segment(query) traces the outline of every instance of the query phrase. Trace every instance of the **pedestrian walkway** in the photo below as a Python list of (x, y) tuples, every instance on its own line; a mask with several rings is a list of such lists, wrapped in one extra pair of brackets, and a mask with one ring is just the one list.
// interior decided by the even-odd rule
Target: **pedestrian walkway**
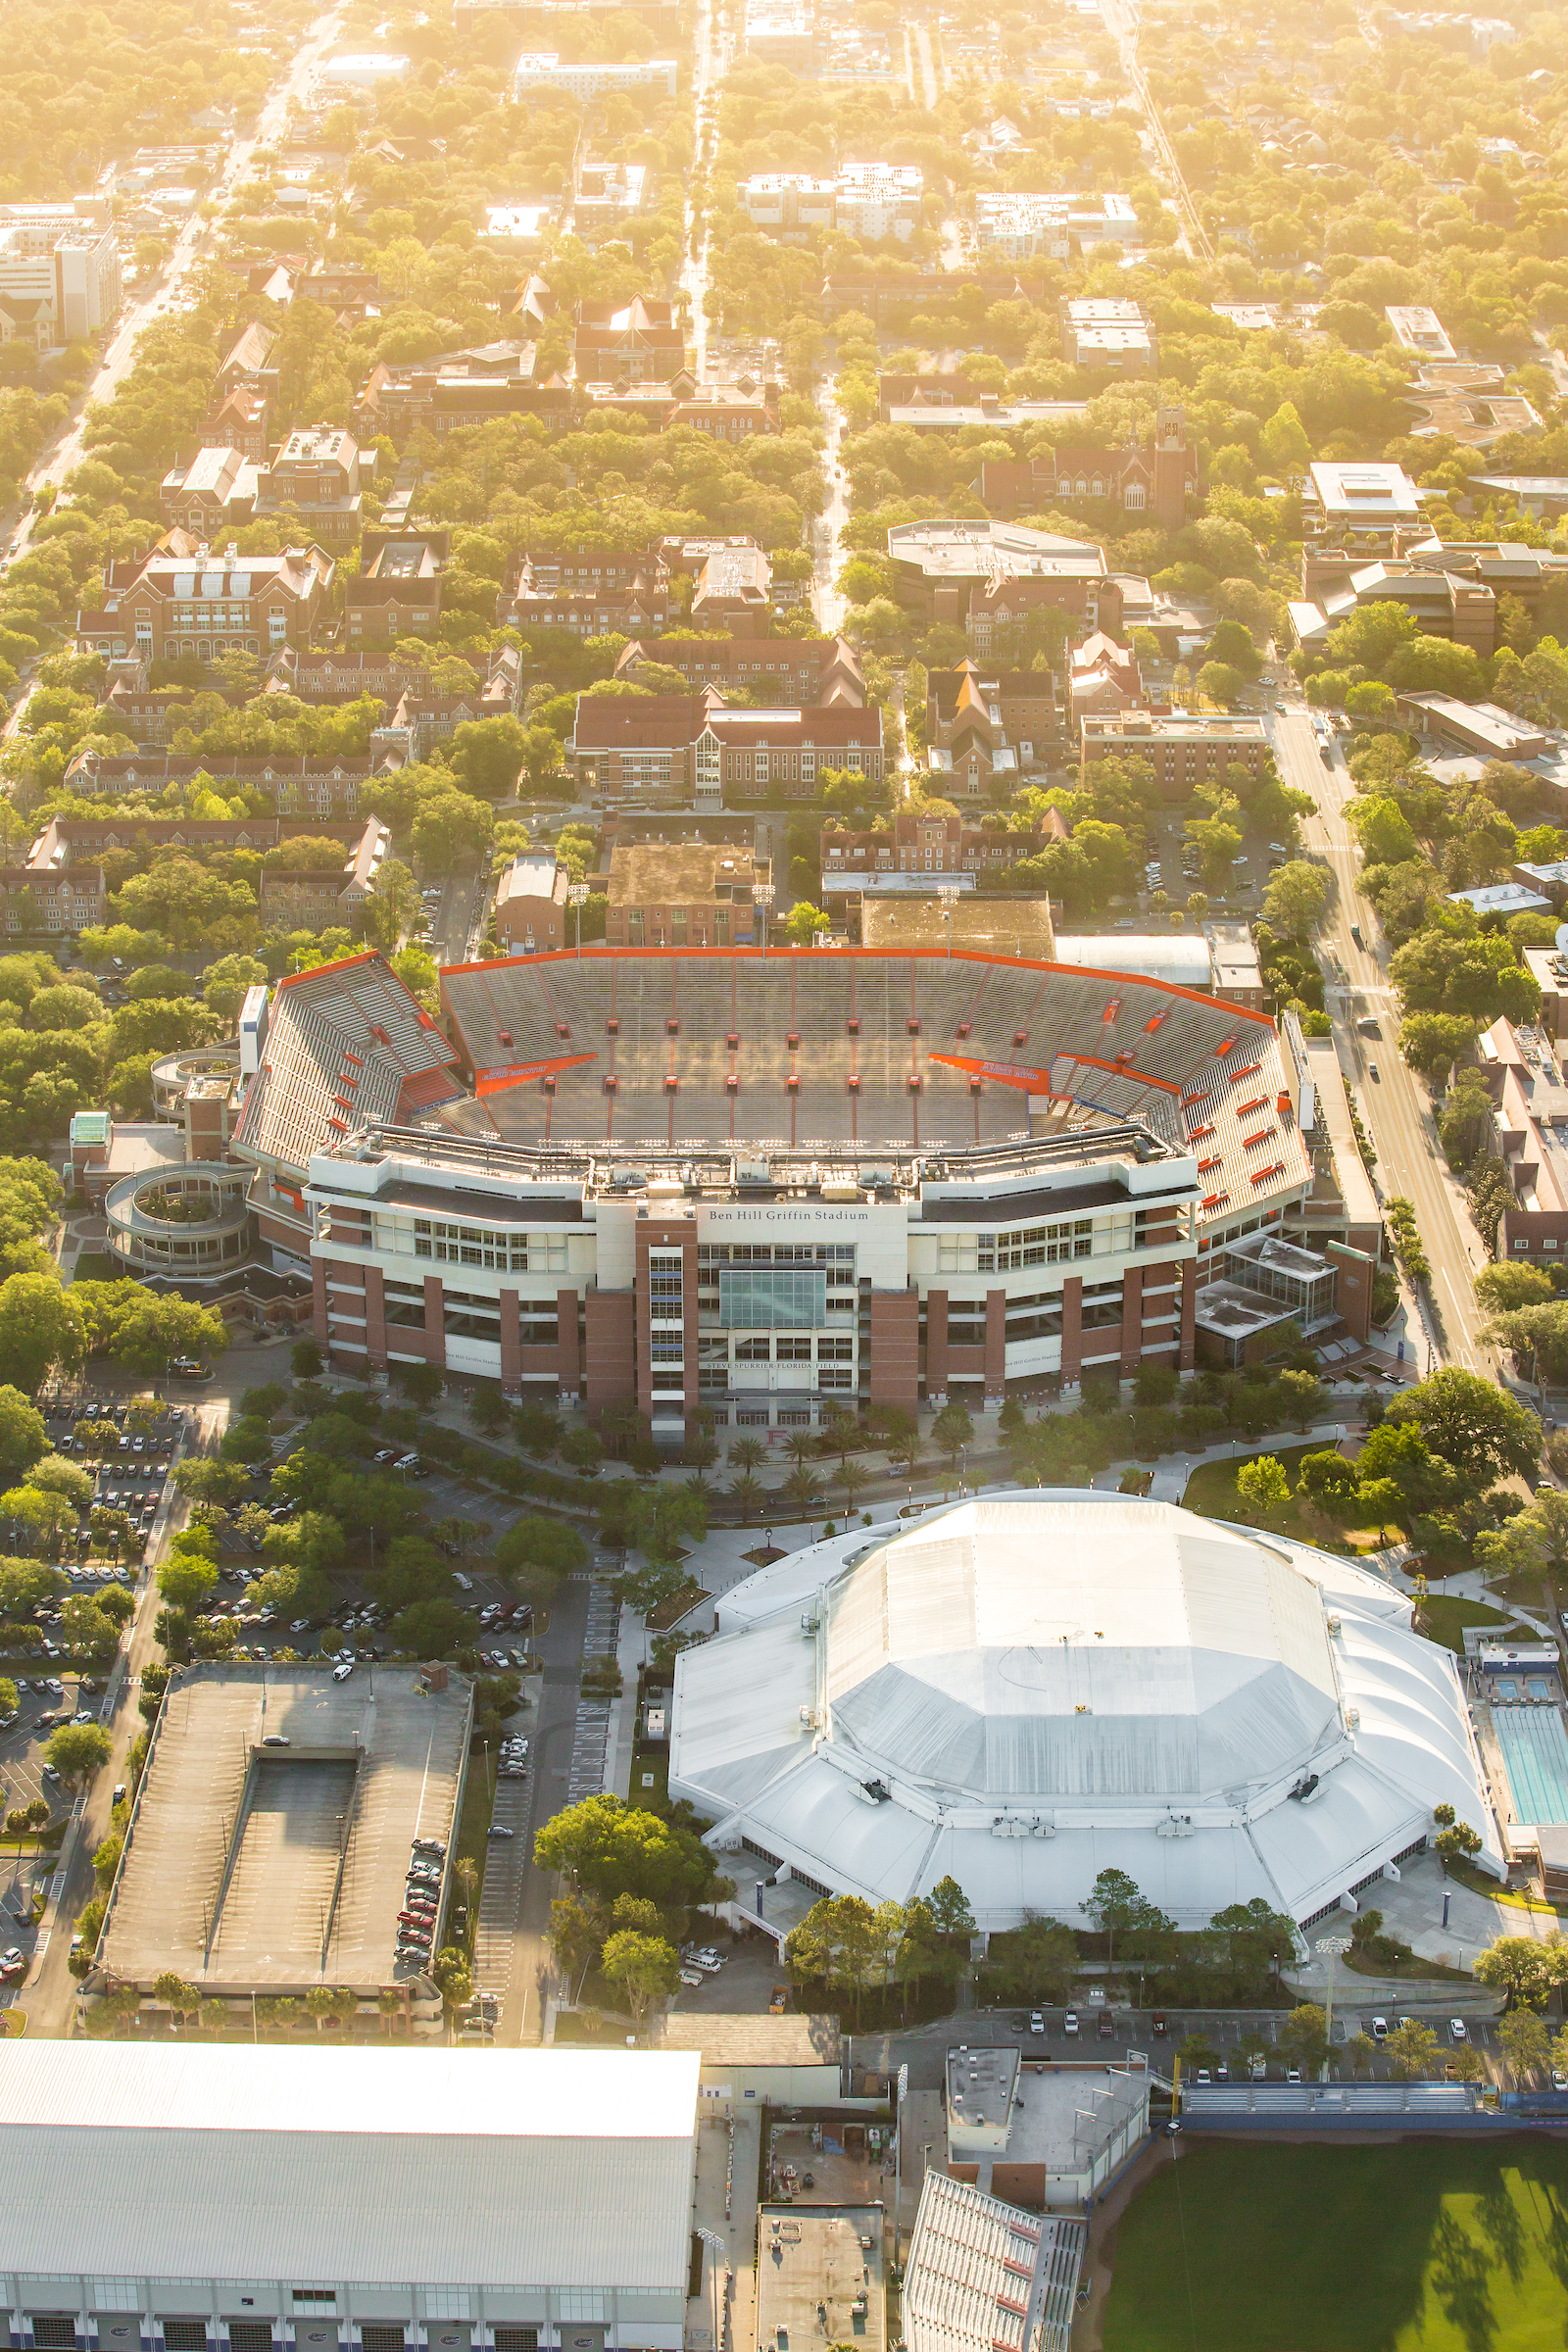
[[(571, 1804), (602, 1792), (606, 1787), (612, 1716), (618, 1712), (618, 1700), (581, 1695), (577, 1703), (567, 1776), (567, 1799)], [(597, 1581), (591, 1589), (583, 1647), (584, 1660), (616, 1655), (620, 1608), (610, 1584)]]

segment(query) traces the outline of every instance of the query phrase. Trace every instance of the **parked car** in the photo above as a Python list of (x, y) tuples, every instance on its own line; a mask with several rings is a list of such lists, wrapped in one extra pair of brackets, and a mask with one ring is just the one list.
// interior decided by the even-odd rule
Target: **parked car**
[(681, 1985), (691, 1988), (699, 1988), (707, 1982), (701, 1973), (682, 1966), (678, 1971), (678, 1981)]
[(1389, 2027), (1386, 2017), (1374, 2015), (1371, 2028), (1372, 2039), (1377, 2042), (1385, 2042), (1389, 2034)]
[(1069, 2037), (1076, 2037), (1079, 2034), (1079, 2020), (1076, 2013), (1070, 2010), (1064, 2014), (1063, 2023), (1063, 2034)]
[(1467, 2025), (1463, 2019), (1455, 2017), (1449, 2020), (1448, 2029), (1450, 2040), (1455, 2045), (1465, 2044), (1468, 2040)]
[(1044, 2036), (1046, 2030), (1046, 2023), (1043, 2013), (1037, 2011), (1030, 2014), (1029, 2022), (1029, 2031), (1032, 2035)]

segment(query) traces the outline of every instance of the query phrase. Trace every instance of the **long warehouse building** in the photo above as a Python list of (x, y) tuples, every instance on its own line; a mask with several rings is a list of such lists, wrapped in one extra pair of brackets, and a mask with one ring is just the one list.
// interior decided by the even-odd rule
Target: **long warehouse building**
[(700, 2056), (694, 2053), (390, 2050), (18, 2041), (0, 2072), (0, 2191), (8, 2217), (2, 2278), (13, 2344), (44, 2352), (676, 2352), (683, 2341)]

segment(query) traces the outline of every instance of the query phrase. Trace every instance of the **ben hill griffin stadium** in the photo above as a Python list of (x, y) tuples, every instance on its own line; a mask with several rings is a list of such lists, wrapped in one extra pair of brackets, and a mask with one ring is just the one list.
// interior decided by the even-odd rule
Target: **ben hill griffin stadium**
[(1330, 1113), (1344, 1106), (1295, 1027), (1156, 978), (957, 951), (628, 952), (599, 949), (446, 968), (433, 1019), (371, 953), (254, 991), (242, 1017), (228, 1151), (256, 1170), (248, 1191), (258, 1247), (277, 1271), (310, 1274), (318, 1343), (345, 1369), (421, 1362), (594, 1413), (633, 1407), (662, 1439), (681, 1440), (702, 1410), (720, 1428), (808, 1425), (831, 1400), (873, 1405), (991, 1401), (1102, 1372), (1244, 1360), (1288, 1317), (1309, 1334), (1365, 1336), (1377, 1241), (1345, 1205)]

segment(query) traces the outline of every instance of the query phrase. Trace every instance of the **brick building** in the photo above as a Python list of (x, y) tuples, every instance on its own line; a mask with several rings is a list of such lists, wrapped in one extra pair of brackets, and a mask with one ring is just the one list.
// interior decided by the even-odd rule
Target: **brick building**
[(188, 554), (161, 548), (140, 557), (112, 559), (106, 567), (101, 605), (77, 612), (76, 651), (113, 658), (132, 654), (147, 660), (212, 660), (227, 650), (268, 656), (284, 645), (305, 646), (323, 615), (335, 569), (331, 557), (315, 544), (274, 555), (240, 557), (232, 547), (220, 554), (203, 546)]
[(614, 850), (612, 857), (607, 911), (607, 944), (612, 947), (720, 948), (751, 945), (756, 935), (753, 887), (770, 883), (771, 866), (745, 848), (645, 845)]

